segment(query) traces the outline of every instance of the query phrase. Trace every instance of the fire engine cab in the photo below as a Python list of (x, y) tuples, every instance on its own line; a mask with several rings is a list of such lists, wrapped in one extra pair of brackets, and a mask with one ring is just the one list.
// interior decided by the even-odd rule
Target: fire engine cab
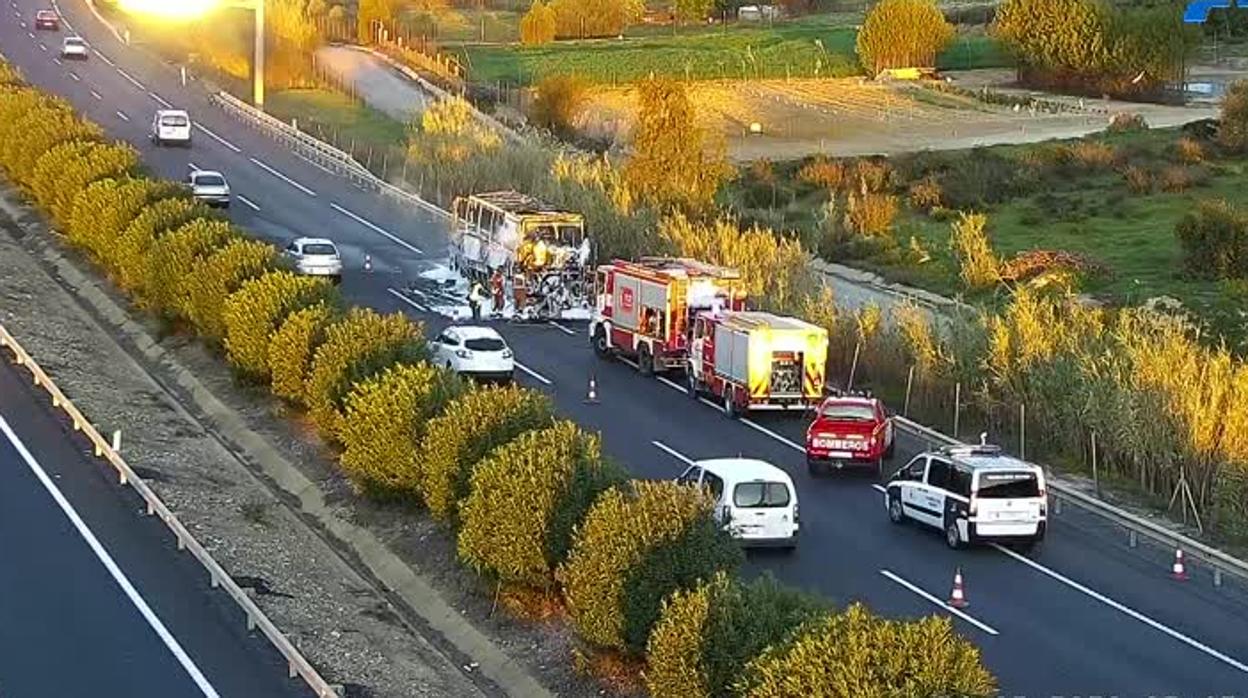
[(694, 320), (698, 313), (743, 310), (746, 296), (744, 284), (737, 271), (684, 258), (652, 258), (632, 262), (618, 260), (598, 267), (595, 280), (596, 302), (589, 326), (589, 336), (595, 351), (601, 358), (610, 358), (618, 354), (634, 358), (642, 375), (686, 367)]
[(819, 403), (823, 396), (828, 344), (827, 330), (799, 319), (755, 311), (700, 312), (695, 318), (687, 376), (689, 396), (696, 400), (701, 394), (709, 394), (721, 400), (724, 411), (731, 419), (748, 410), (806, 410)]

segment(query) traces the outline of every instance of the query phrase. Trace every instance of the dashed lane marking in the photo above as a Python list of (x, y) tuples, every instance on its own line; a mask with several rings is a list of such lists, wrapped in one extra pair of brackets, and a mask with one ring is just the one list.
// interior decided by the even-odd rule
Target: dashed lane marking
[(102, 100), (102, 96), (97, 92), (93, 90), (91, 90), (91, 95), (97, 100)]
[(241, 149), (230, 142), (223, 138), (196, 122), (194, 126), (196, 129), (212, 138), (236, 153), (241, 153)]
[(130, 119), (126, 114), (119, 110), (115, 112), (118, 117), (125, 121), (130, 121)]
[(235, 194), (234, 197), (240, 201), (240, 202), (258, 212), (261, 210), (259, 206), (245, 197), (241, 195)]
[(254, 157), (248, 159), (254, 164), (276, 177), (277, 177), (293, 187), (312, 197), (317, 197), (316, 192), (299, 183)]
[(77, 82), (77, 81), (81, 81), (81, 79), (77, 74), (73, 72), (69, 72), (68, 74), (71, 79)]
[(944, 610), (956, 616), (989, 634), (995, 636), (1000, 634), (996, 629), (978, 620), (959, 609), (953, 607), (917, 586), (886, 569), (880, 569), (880, 574)]
[(385, 237), (396, 244), (408, 250), (417, 254), (423, 255), (423, 251), (380, 227), (335, 203), (331, 203), (331, 208)]

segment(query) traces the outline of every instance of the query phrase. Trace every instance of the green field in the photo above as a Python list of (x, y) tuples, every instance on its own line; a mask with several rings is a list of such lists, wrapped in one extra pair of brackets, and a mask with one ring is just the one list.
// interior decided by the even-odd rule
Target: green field
[[(625, 38), (558, 42), (547, 46), (527, 47), (517, 45), (465, 45), (455, 50), (468, 67), (473, 82), (531, 84), (546, 75), (576, 73), (593, 82), (613, 84), (638, 80), (652, 73), (690, 79), (721, 79), (805, 77), (842, 77), (860, 72), (854, 53), (855, 31), (839, 18), (824, 15), (767, 26), (740, 26), (684, 29), (673, 35), (670, 29), (644, 28)], [(941, 68), (958, 69), (1005, 65), (1005, 59), (994, 42), (981, 35), (958, 39), (938, 62)]]
[(293, 89), (271, 93), (266, 100), (266, 112), (287, 122), (298, 118), (300, 129), (332, 141), (341, 148), (353, 142), (376, 147), (390, 145), (399, 146), (406, 140), (405, 125), (340, 93), (319, 89)]

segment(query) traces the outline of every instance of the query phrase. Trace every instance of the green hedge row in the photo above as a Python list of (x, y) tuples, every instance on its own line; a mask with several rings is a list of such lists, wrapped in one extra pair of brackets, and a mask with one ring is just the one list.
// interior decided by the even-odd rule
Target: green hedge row
[(574, 628), (588, 645), (649, 658), (646, 680), (654, 696), (801, 695), (840, 696), (885, 695), (990, 695), (994, 684), (974, 649), (942, 620), (902, 623), (878, 619), (857, 606), (839, 614), (770, 580), (743, 584), (733, 574), (743, 555), (712, 518), (712, 503), (705, 493), (673, 483), (632, 480), (602, 455), (599, 438), (566, 421), (556, 420), (548, 397), (523, 387), (472, 387), (428, 361), (422, 326), (401, 314), (381, 315), (368, 308), (347, 308), (335, 286), (284, 269), (273, 246), (253, 240), (191, 199), (183, 186), (143, 176), (134, 149), (105, 140), (99, 127), (81, 119), (66, 103), (27, 86), (0, 60), (0, 166), (77, 246), (100, 265), (138, 303), (219, 348), (241, 377), (268, 384), (274, 395), (306, 410), (326, 442), (341, 444), (341, 470), (359, 492), (425, 504), (453, 530), (461, 560), (494, 582), (561, 593)]

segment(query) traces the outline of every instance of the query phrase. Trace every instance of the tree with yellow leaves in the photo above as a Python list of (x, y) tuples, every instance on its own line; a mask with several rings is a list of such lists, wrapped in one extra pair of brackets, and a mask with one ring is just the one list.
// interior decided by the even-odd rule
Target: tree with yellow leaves
[(954, 37), (954, 28), (945, 19), (934, 0), (881, 0), (868, 13), (857, 38), (857, 53), (864, 68), (872, 75), (889, 68), (933, 67), (939, 54)]

